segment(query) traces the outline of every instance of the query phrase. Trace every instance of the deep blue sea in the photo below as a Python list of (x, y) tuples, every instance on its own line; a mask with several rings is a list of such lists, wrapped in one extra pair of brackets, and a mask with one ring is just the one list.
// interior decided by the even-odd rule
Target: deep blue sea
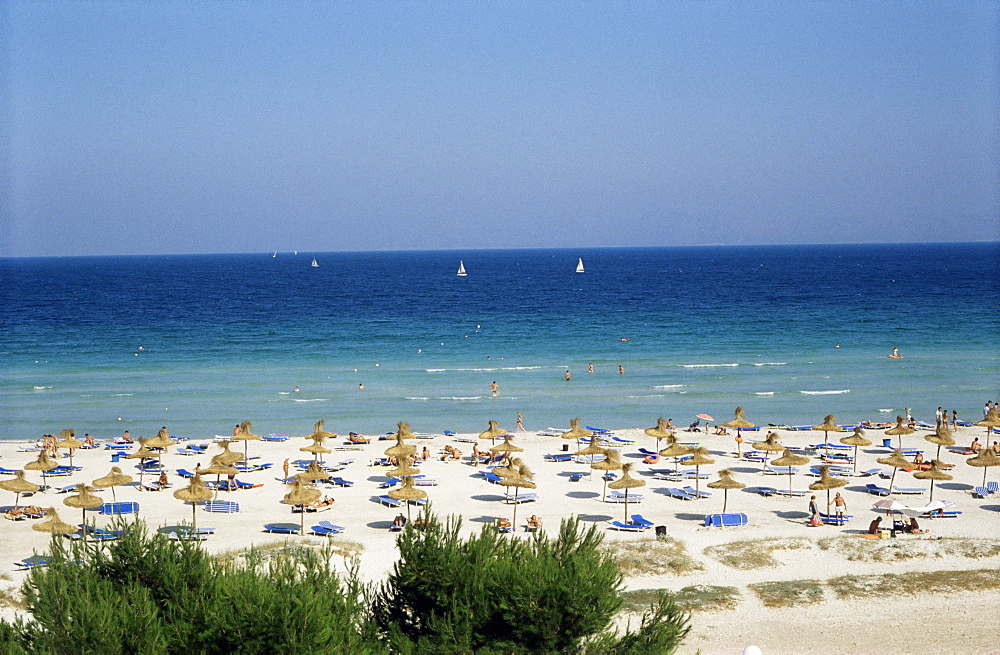
[[(830, 412), (841, 422), (890, 419), (909, 406), (917, 418), (932, 419), (937, 406), (958, 410), (960, 417), (978, 420), (985, 400), (997, 400), (1000, 389), (1000, 243), (349, 253), (92, 257), (0, 260), (0, 439), (32, 439), (67, 428), (107, 439), (124, 431), (150, 437), (163, 425), (176, 435), (200, 438), (229, 433), (239, 420), (253, 420), (256, 433), (307, 434), (319, 418), (334, 432), (381, 433), (406, 420), (418, 431), (481, 431), (492, 418), (511, 430), (519, 410), (528, 429), (567, 427), (571, 417), (601, 427), (648, 427), (661, 416), (685, 426), (700, 412), (728, 421), (739, 404), (756, 424), (817, 424)], [(469, 276), (455, 275), (461, 259)], [(887, 358), (894, 346), (904, 358)], [(574, 272), (579, 257), (587, 272)]]

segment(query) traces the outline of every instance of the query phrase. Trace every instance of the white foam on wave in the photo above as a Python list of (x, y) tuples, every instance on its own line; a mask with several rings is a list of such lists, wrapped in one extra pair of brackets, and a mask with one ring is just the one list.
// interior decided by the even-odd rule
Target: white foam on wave
[(894, 408), (880, 408), (879, 407), (878, 412), (883, 413), (890, 413), (895, 410), (892, 409)]
[(662, 398), (666, 396), (666, 394), (641, 394), (637, 395), (627, 395), (626, 398)]
[(427, 401), (431, 399), (428, 397), (403, 397), (407, 400), (418, 401)]
[[(441, 368), (425, 369), (425, 372), (431, 373), (444, 372), (491, 372), (501, 370), (496, 367), (482, 367), (480, 368)], [(508, 368), (503, 370), (509, 370)]]
[(118, 393), (114, 394), (110, 394), (114, 397), (129, 397), (135, 395), (132, 393)]
[(50, 389), (53, 387), (51, 386), (34, 386), (33, 389), (36, 390), (43, 390)]
[(776, 393), (773, 391), (768, 391), (766, 392), (755, 392), (754, 395), (761, 396), (772, 396)]
[(788, 362), (761, 362), (757, 363), (752, 364), (759, 367), (764, 366), (777, 366), (786, 365)]
[(440, 397), (437, 399), (442, 400), (467, 401), (478, 400), (483, 398), (483, 396), (460, 397), (452, 396), (446, 397)]
[(532, 370), (541, 369), (541, 366), (515, 366), (511, 367), (505, 367), (501, 370)]
[(290, 395), (291, 392), (278, 392), (278, 395)]
[(726, 367), (737, 367), (740, 365), (737, 363), (729, 363), (727, 364), (684, 364), (678, 366), (685, 368), (703, 368)]
[(324, 402), (328, 399), (319, 398), (307, 399), (302, 399), (296, 398), (292, 400), (294, 401), (292, 402)]
[(654, 385), (654, 389), (672, 389), (683, 388), (687, 386), (683, 384), (672, 384), (670, 385)]
[(811, 391), (800, 390), (800, 394), (811, 395), (828, 395), (845, 394), (850, 392), (850, 389), (844, 389), (840, 390), (833, 390)]

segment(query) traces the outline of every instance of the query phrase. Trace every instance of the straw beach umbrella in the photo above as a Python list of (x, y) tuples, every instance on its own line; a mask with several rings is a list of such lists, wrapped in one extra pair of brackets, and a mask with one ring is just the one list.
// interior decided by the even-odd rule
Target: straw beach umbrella
[(931, 466), (928, 470), (921, 471), (917, 471), (913, 473), (914, 478), (924, 480), (930, 480), (931, 482), (929, 501), (933, 501), (934, 486), (936, 481), (943, 481), (952, 480), (954, 477), (938, 468), (945, 464), (939, 460), (935, 459), (930, 462)]
[(243, 460), (248, 461), (248, 442), (251, 440), (261, 440), (262, 436), (251, 433), (252, 421), (243, 421), (240, 425), (240, 431), (231, 438), (232, 441), (244, 441), (245, 451)]
[(740, 429), (749, 429), (756, 426), (745, 419), (743, 407), (737, 407), (735, 410), (735, 418), (722, 424), (726, 427), (737, 429), (737, 436), (741, 437)]
[(925, 440), (938, 446), (936, 456), (934, 457), (939, 458), (940, 454), (940, 448), (943, 446), (952, 446), (956, 443), (950, 433), (945, 422), (941, 422), (936, 426), (935, 433), (931, 435), (924, 435)]
[(140, 473), (139, 480), (140, 488), (143, 482), (144, 468), (145, 468), (143, 463), (145, 459), (150, 459), (155, 458), (156, 454), (149, 450), (146, 446), (147, 439), (141, 438), (139, 440), (139, 446), (136, 451), (125, 456), (126, 459), (140, 459), (139, 467)]
[(230, 451), (231, 440), (223, 440), (218, 444), (224, 451), (212, 457), (212, 462), (221, 464), (224, 466), (230, 466), (234, 465), (238, 462), (243, 460), (243, 456), (238, 453)]
[(159, 431), (156, 437), (151, 438), (145, 442), (146, 448), (152, 448), (163, 449), (156, 453), (160, 469), (162, 467), (162, 455), (166, 450), (166, 449), (176, 444), (169, 434), (167, 430), (164, 426)]
[(236, 469), (231, 465), (227, 465), (216, 459), (222, 455), (222, 453), (213, 458), (210, 466), (200, 470), (199, 474), (204, 476), (214, 474), (217, 476), (214, 487), (214, 499), (218, 499), (218, 495), (221, 485), (221, 475), (236, 474)]
[(292, 483), (292, 489), (284, 497), (281, 502), (288, 505), (294, 506), (300, 506), (301, 516), (300, 534), (304, 535), (304, 526), (305, 506), (318, 500), (322, 495), (320, 490), (310, 485), (306, 485), (301, 480), (297, 479)]
[(92, 493), (96, 490), (82, 483), (75, 484), (76, 494), (64, 498), (64, 504), (70, 507), (81, 509), (82, 523), (86, 524), (85, 515), (85, 510), (95, 508), (105, 504), (103, 499)]
[(983, 420), (975, 422), (974, 425), (988, 428), (987, 429), (987, 439), (994, 428), (1000, 427), (1000, 411), (998, 411), (997, 406), (993, 406), (987, 413)]
[(523, 464), (522, 460), (519, 458), (514, 458), (505, 466), (494, 467), (492, 471), (495, 475), (505, 479), (516, 477), (518, 470)]
[(680, 444), (674, 435), (666, 436), (667, 444), (668, 445), (657, 453), (663, 457), (673, 457), (675, 467), (678, 466), (678, 458), (686, 455), (690, 453), (692, 449), (691, 447)]
[(870, 446), (873, 443), (865, 437), (864, 431), (860, 426), (856, 426), (852, 434), (839, 440), (843, 444), (851, 446), (854, 446), (853, 470), (856, 474), (857, 464), (857, 451), (859, 446), (864, 447)]
[(64, 439), (56, 444), (57, 448), (65, 448), (69, 450), (70, 466), (73, 466), (73, 460), (74, 450), (77, 448), (84, 447), (85, 443), (76, 439), (73, 430), (66, 429), (61, 431), (60, 436)]
[(325, 430), (324, 428), (325, 420), (319, 420), (314, 425), (314, 432), (305, 438), (321, 442), (327, 439), (332, 439), (337, 437), (337, 434)]
[(329, 454), (333, 451), (322, 445), (323, 438), (314, 438), (313, 444), (298, 449), (302, 452), (312, 453), (315, 461), (319, 462), (318, 457), (321, 454)]
[(604, 484), (604, 488), (602, 492), (602, 502), (605, 500), (608, 483), (607, 477), (605, 477), (607, 473), (612, 471), (621, 470), (624, 464), (620, 459), (620, 455), (617, 450), (607, 449), (602, 449), (606, 459), (590, 463), (590, 469), (602, 471), (606, 472), (602, 477)]
[(607, 486), (613, 490), (625, 489), (625, 515), (624, 522), (628, 524), (628, 490), (634, 488), (639, 488), (645, 486), (646, 482), (631, 476), (631, 471), (634, 466), (632, 462), (623, 464), (622, 469), (622, 477)]
[(648, 436), (654, 437), (657, 443), (656, 450), (660, 451), (660, 440), (664, 438), (672, 437), (673, 433), (666, 427), (667, 421), (661, 417), (657, 419), (657, 425), (653, 428), (648, 428), (643, 431)]
[(397, 462), (401, 462), (407, 458), (415, 455), (417, 449), (415, 445), (408, 444), (404, 443), (405, 435), (401, 432), (397, 432), (395, 436), (396, 438), (396, 444), (383, 451), (386, 456), (396, 458)]
[(191, 503), (192, 507), (192, 524), (193, 534), (197, 535), (196, 508), (197, 503), (206, 501), (212, 498), (213, 494), (212, 490), (207, 487), (201, 478), (201, 473), (196, 473), (190, 480), (188, 486), (176, 490), (172, 493), (175, 498), (184, 502)]
[(1000, 466), (1000, 456), (997, 456), (990, 448), (982, 448), (976, 456), (966, 459), (966, 464), (971, 466), (982, 467), (984, 471), (982, 487), (986, 487), (986, 478), (987, 468), (996, 466)]
[(415, 488), (412, 477), (404, 477), (400, 487), (395, 489), (390, 490), (387, 494), (390, 498), (405, 502), (407, 510), (407, 523), (410, 523), (410, 501), (420, 500), (427, 497), (427, 493), (423, 490)]
[(831, 489), (843, 487), (847, 485), (847, 481), (841, 478), (834, 477), (830, 475), (828, 465), (819, 466), (820, 476), (820, 480), (809, 485), (809, 489), (814, 491), (819, 490), (827, 490), (827, 504), (829, 507), (829, 493)]
[(778, 443), (778, 435), (774, 432), (769, 432), (766, 436), (765, 440), (761, 442), (754, 442), (753, 446), (756, 450), (771, 453), (784, 451), (786, 448)]
[(314, 483), (320, 480), (325, 480), (330, 477), (330, 473), (319, 466), (318, 462), (310, 462), (306, 470), (295, 475), (294, 477), (305, 483)]
[(722, 511), (725, 514), (727, 506), (727, 495), (729, 489), (742, 489), (747, 486), (731, 478), (732, 473), (727, 469), (723, 469), (718, 472), (720, 479), (712, 482), (708, 483), (707, 487), (714, 489), (722, 489), (724, 492), (724, 505)]
[(702, 465), (714, 464), (715, 460), (708, 457), (709, 451), (703, 447), (698, 447), (690, 450), (691, 456), (686, 462), (689, 465), (694, 465), (696, 469), (695, 481), (696, 499), (700, 499), (699, 489), (700, 467)]
[(533, 479), (535, 476), (527, 466), (518, 460), (517, 466), (513, 468), (513, 475), (505, 478), (501, 484), (507, 488), (508, 496), (510, 493), (510, 487), (514, 487), (514, 513), (511, 519), (511, 525), (517, 530), (517, 513), (518, 499), (521, 489), (533, 489), (537, 486)]
[(580, 418), (575, 418), (570, 420), (571, 429), (561, 435), (561, 438), (569, 440), (576, 439), (578, 448), (579, 448), (579, 440), (582, 438), (588, 438), (592, 439), (594, 435), (592, 431), (588, 429), (579, 427)]
[(59, 517), (54, 507), (50, 507), (45, 510), (45, 514), (49, 519), (32, 525), (32, 530), (50, 534), (71, 534), (77, 531), (77, 528), (62, 521)]
[(16, 493), (16, 498), (14, 507), (16, 508), (19, 503), (19, 498), (22, 493), (31, 493), (36, 492), (40, 489), (39, 485), (31, 482), (24, 479), (24, 471), (16, 471), (13, 478), (0, 481), (0, 488), (12, 492)]
[(913, 468), (913, 463), (905, 459), (901, 450), (897, 449), (889, 457), (876, 459), (877, 463), (893, 467), (894, 468), (890, 482), (890, 490), (892, 490), (892, 486), (894, 482), (894, 478), (897, 470), (901, 468)]
[(133, 480), (133, 477), (123, 473), (119, 467), (113, 466), (107, 475), (92, 481), (93, 486), (100, 489), (107, 488), (112, 488), (113, 500), (116, 501), (116, 497), (114, 487), (127, 484)]
[(884, 431), (884, 434), (891, 436), (898, 436), (898, 449), (902, 449), (901, 436), (911, 434), (915, 432), (915, 430), (903, 424), (904, 422), (904, 417), (897, 415), (897, 425), (889, 430)]
[(840, 432), (844, 430), (840, 426), (835, 424), (836, 419), (834, 415), (827, 415), (824, 419), (822, 424), (813, 427), (812, 429), (816, 431), (824, 431), (824, 445), (825, 449), (829, 445), (828, 436), (828, 432)]
[(509, 433), (505, 430), (498, 427), (498, 422), (494, 420), (489, 420), (489, 429), (477, 435), (479, 439), (491, 439), (491, 444), (495, 444), (495, 439), (499, 437), (503, 437)]
[(38, 457), (34, 461), (27, 463), (22, 467), (26, 470), (37, 470), (42, 472), (42, 483), (44, 487), (47, 483), (46, 482), (45, 473), (58, 465), (51, 460), (45, 451), (40, 451)]
[(791, 467), (804, 465), (809, 462), (809, 458), (805, 456), (793, 454), (787, 447), (783, 452), (782, 456), (771, 461), (771, 466), (788, 467), (789, 483), (789, 494), (792, 494), (792, 471)]

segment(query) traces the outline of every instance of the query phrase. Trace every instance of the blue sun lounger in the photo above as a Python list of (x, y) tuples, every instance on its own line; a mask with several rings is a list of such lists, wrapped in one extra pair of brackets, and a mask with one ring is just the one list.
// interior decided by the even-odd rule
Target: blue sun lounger
[(611, 522), (611, 528), (622, 531), (641, 532), (649, 529), (649, 526), (630, 523), (625, 523), (616, 520)]
[(972, 493), (973, 497), (978, 498), (985, 498), (990, 494), (989, 490), (985, 487), (978, 486), (980, 487), (975, 487)]
[(706, 516), (704, 522), (704, 527), (737, 527), (747, 525), (747, 516), (743, 513), (729, 513), (727, 514), (711, 514)]
[(38, 567), (43, 567), (48, 565), (48, 560), (41, 558), (28, 558), (18, 562), (14, 562), (14, 566), (18, 568), (19, 571), (27, 570)]
[(393, 508), (398, 508), (403, 502), (390, 497), (386, 495), (381, 495), (377, 497), (377, 501), (381, 504)]
[(288, 440), (290, 438), (287, 436), (281, 436), (273, 434), (268, 434), (270, 435), (262, 436), (262, 440), (268, 442), (283, 442)]
[(652, 522), (647, 520), (640, 514), (635, 514), (630, 517), (631, 518), (631, 522), (638, 525), (642, 525), (646, 527), (653, 527), (655, 524)]
[(213, 513), (239, 513), (239, 505), (237, 502), (224, 500), (211, 500), (205, 502), (205, 511)]
[(853, 515), (844, 514), (840, 519), (834, 514), (827, 514), (820, 512), (819, 515), (824, 524), (833, 525), (843, 525), (847, 523), (849, 519), (853, 518)]
[(340, 477), (331, 477), (330, 479), (331, 483), (337, 486), (344, 487), (351, 487), (355, 484), (353, 481), (349, 481)]
[(989, 493), (997, 493), (1000, 489), (1000, 482), (994, 481), (990, 481), (986, 483), (986, 488)]
[(323, 525), (315, 525), (311, 527), (312, 533), (318, 536), (329, 536), (343, 533), (343, 529), (331, 524), (331, 528)]
[(105, 515), (114, 515), (137, 514), (139, 511), (139, 505), (137, 502), (119, 501), (120, 502), (105, 503), (99, 507), (100, 514)]
[(877, 485), (873, 483), (869, 483), (865, 485), (869, 493), (873, 495), (883, 496), (887, 496), (890, 494), (890, 490), (886, 488)]
[(264, 527), (265, 532), (283, 534), (298, 534), (300, 530), (299, 526), (292, 524), (266, 524)]
[(683, 500), (691, 500), (695, 499), (695, 496), (688, 494), (680, 489), (674, 488), (667, 488), (666, 493), (672, 498)]
[(697, 497), (704, 498), (710, 497), (712, 495), (711, 492), (697, 490), (689, 486), (687, 486), (681, 489), (690, 495)]

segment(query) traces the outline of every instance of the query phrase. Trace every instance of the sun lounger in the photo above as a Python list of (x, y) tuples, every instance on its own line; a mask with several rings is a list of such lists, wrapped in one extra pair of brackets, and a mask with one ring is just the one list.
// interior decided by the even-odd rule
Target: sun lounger
[(262, 440), (268, 442), (283, 442), (288, 440), (290, 438), (287, 436), (281, 436), (273, 434), (262, 436)]
[(0, 467), (0, 474), (8, 474), (12, 475), (20, 471), (20, 469), (9, 469), (2, 467)]
[(616, 530), (636, 532), (642, 532), (649, 529), (649, 526), (630, 523), (625, 523), (617, 520), (610, 522), (611, 527)]
[(544, 456), (546, 460), (556, 462), (565, 462), (572, 461), (573, 457), (572, 453), (558, 453), (556, 454), (547, 454)]
[(283, 534), (298, 534), (300, 530), (299, 526), (292, 524), (266, 524), (264, 527), (265, 532)]
[(956, 518), (962, 515), (963, 512), (959, 510), (928, 510), (921, 515), (928, 518)]
[(611, 438), (611, 442), (622, 445), (631, 445), (635, 443), (635, 440), (624, 439), (616, 436)]
[(379, 503), (388, 507), (396, 508), (402, 505), (402, 501), (397, 500), (390, 497), (386, 495), (381, 495), (377, 497)]
[(194, 478), (194, 473), (186, 469), (176, 469), (176, 474), (184, 478)]
[(658, 455), (658, 451), (652, 451), (641, 447), (637, 450), (642, 454), (647, 455)]
[(690, 495), (702, 498), (706, 498), (712, 496), (711, 492), (701, 490), (697, 490), (689, 486), (687, 486), (681, 489)]
[(179, 532), (175, 531), (171, 531), (167, 533), (168, 538), (175, 541), (207, 541), (208, 535), (200, 532), (196, 533), (188, 531), (183, 531)]
[(133, 444), (126, 444), (128, 443), (122, 444), (115, 443), (113, 444), (105, 444), (104, 448), (110, 450), (114, 450), (118, 451), (127, 450), (131, 448)]
[[(608, 490), (606, 497), (607, 501), (612, 502), (625, 502), (626, 498), (626, 494), (616, 490)], [(628, 493), (627, 498), (628, 502), (640, 502), (643, 498), (643, 494), (639, 493)]]
[(881, 468), (871, 468), (857, 473), (857, 476), (862, 477), (868, 477), (874, 475), (881, 474)]
[(120, 502), (105, 503), (99, 507), (100, 514), (105, 515), (114, 515), (137, 514), (139, 511), (139, 504), (135, 502), (118, 501)]
[(820, 512), (819, 515), (824, 524), (835, 525), (845, 525), (849, 519), (854, 516), (845, 514), (841, 517), (838, 517), (834, 514), (827, 514)]
[(928, 490), (925, 488), (904, 488), (893, 486), (891, 491), (894, 493), (908, 495), (918, 495), (926, 492)]
[(978, 486), (973, 489), (972, 494), (974, 498), (986, 498), (990, 494), (989, 490), (985, 487)]
[(647, 520), (640, 514), (635, 514), (630, 517), (631, 519), (631, 523), (648, 527), (653, 527), (655, 524), (652, 522)]
[(865, 485), (869, 493), (873, 495), (883, 496), (887, 496), (890, 494), (890, 490), (872, 483), (869, 483)]
[(745, 513), (729, 513), (727, 514), (711, 514), (706, 516), (704, 522), (704, 527), (737, 527), (747, 525), (747, 518)]
[(218, 513), (239, 513), (239, 505), (237, 502), (222, 500), (210, 500), (205, 502), (204, 506), (205, 512)]
[(328, 521), (324, 520), (322, 521), (318, 521), (318, 525), (322, 527), (331, 530), (344, 531), (347, 529), (344, 527), (335, 525)]
[(584, 476), (584, 473), (580, 473), (576, 472), (578, 473), (573, 473), (569, 476), (568, 481), (571, 482), (580, 482)]
[(776, 467), (769, 464), (765, 464), (762, 470), (765, 475), (789, 475), (789, 470), (792, 475), (798, 474), (800, 468), (796, 467), (782, 467), (780, 466)]
[(14, 566), (19, 568), (17, 570), (23, 571), (38, 567), (43, 567), (48, 565), (48, 560), (43, 558), (28, 558), (18, 562), (14, 562)]
[(341, 534), (343, 532), (340, 530), (331, 530), (319, 525), (313, 525), (311, 529), (312, 534), (319, 536), (328, 536)]
[(486, 479), (492, 483), (498, 483), (503, 481), (503, 478), (497, 475), (491, 471), (484, 471), (483, 475)]
[(1000, 489), (1000, 482), (994, 481), (990, 481), (986, 483), (986, 488), (989, 493), (997, 493)]
[(518, 504), (537, 501), (538, 497), (534, 492), (529, 494), (518, 494), (517, 496), (507, 495), (503, 501), (506, 504)]
[(434, 486), (438, 485), (438, 480), (435, 478), (429, 478), (421, 476), (413, 476), (413, 484), (416, 486)]
[(676, 499), (687, 500), (691, 500), (695, 499), (695, 496), (688, 494), (680, 489), (674, 488), (667, 488), (666, 491), (669, 496)]
[(343, 478), (339, 477), (331, 477), (330, 480), (331, 484), (342, 487), (351, 487), (355, 484), (353, 481), (349, 481)]
[(401, 532), (407, 523), (407, 519), (403, 518), (403, 522), (402, 525), (398, 525), (394, 524), (390, 525), (389, 530), (391, 532)]
[(751, 451), (743, 453), (742, 458), (744, 461), (761, 462), (766, 462), (768, 458), (762, 453)]

